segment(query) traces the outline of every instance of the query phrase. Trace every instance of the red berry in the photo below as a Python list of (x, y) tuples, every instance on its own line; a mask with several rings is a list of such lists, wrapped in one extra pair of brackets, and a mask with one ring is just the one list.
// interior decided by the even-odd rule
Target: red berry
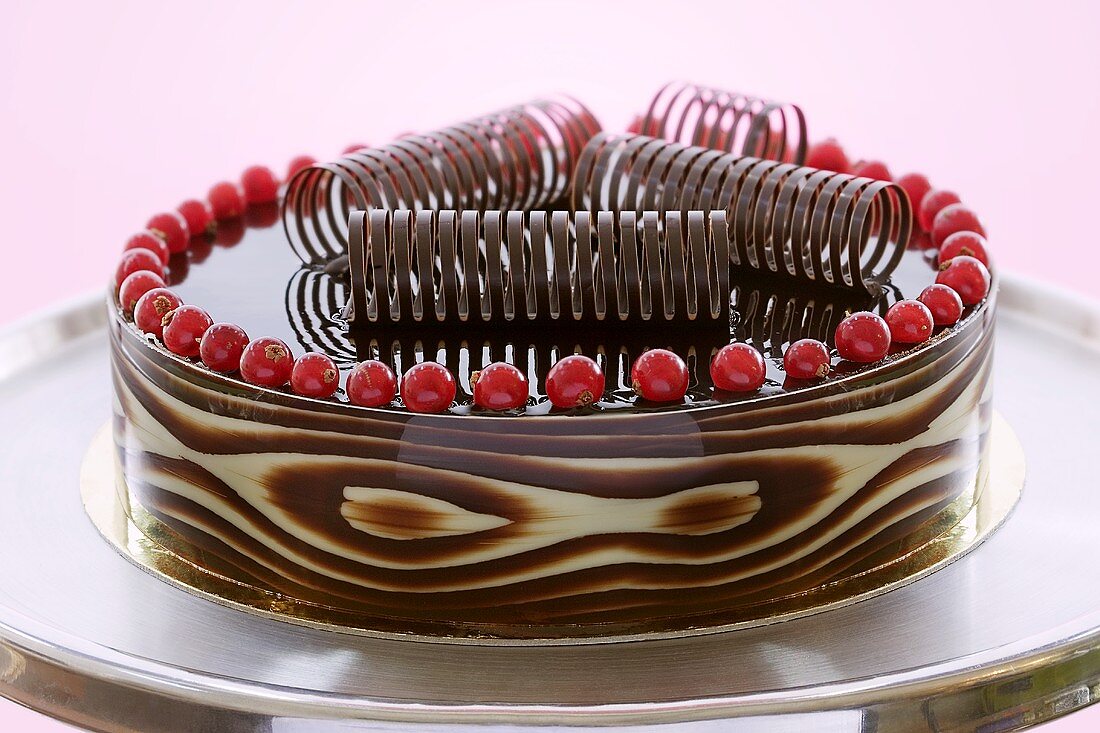
[(377, 360), (369, 360), (358, 364), (348, 377), (346, 387), (346, 392), (349, 399), (353, 404), (366, 407), (380, 407), (391, 403), (394, 399), (397, 389), (397, 379), (392, 369), (386, 364)]
[(244, 203), (240, 188), (234, 183), (224, 181), (215, 184), (209, 191), (207, 197), (212, 212), (216, 220), (220, 221), (237, 218), (243, 213)]
[(950, 235), (960, 232), (973, 232), (985, 237), (985, 232), (976, 214), (961, 204), (951, 204), (940, 210), (933, 220), (932, 235), (934, 244), (939, 248)]
[(934, 220), (937, 215), (944, 207), (961, 201), (958, 195), (951, 191), (933, 190), (924, 195), (918, 210), (918, 224), (924, 231), (931, 232)]
[(137, 301), (134, 313), (134, 321), (138, 329), (144, 333), (154, 335), (158, 338), (163, 338), (164, 318), (171, 312), (183, 304), (182, 300), (171, 291), (165, 288), (156, 288), (147, 292)]
[(273, 202), (277, 199), (279, 182), (272, 170), (265, 166), (258, 165), (249, 167), (241, 175), (241, 187), (246, 204), (250, 205)]
[(162, 277), (153, 272), (142, 270), (131, 274), (124, 279), (119, 289), (119, 304), (124, 313), (129, 314), (133, 312), (138, 300), (146, 293), (156, 288), (165, 288), (165, 283)]
[(836, 348), (842, 359), (860, 363), (872, 363), (883, 359), (888, 352), (891, 344), (891, 332), (886, 322), (876, 314), (864, 311), (851, 314), (841, 321), (837, 328), (835, 335)]
[(964, 306), (958, 293), (950, 287), (940, 284), (933, 284), (922, 291), (918, 298), (921, 303), (928, 307), (936, 326), (947, 326), (956, 324), (961, 317)]
[(851, 175), (884, 181), (892, 181), (892, 176), (887, 166), (881, 161), (874, 160), (870, 161), (861, 161), (855, 165), (851, 173)]
[(146, 224), (146, 228), (165, 242), (169, 250), (173, 254), (186, 251), (190, 240), (190, 233), (184, 220), (177, 212), (166, 212), (152, 217)]
[(369, 146), (363, 143), (352, 143), (345, 147), (341, 152), (342, 155), (348, 155), (364, 149), (367, 149)]
[(978, 303), (988, 295), (990, 284), (990, 274), (987, 268), (976, 258), (964, 255), (959, 255), (940, 265), (940, 271), (937, 276), (936, 283), (948, 286), (958, 293), (964, 305), (970, 306)]
[(401, 393), (405, 406), (411, 411), (421, 413), (437, 413), (446, 410), (454, 400), (457, 388), (454, 377), (444, 366), (435, 362), (422, 362), (411, 367), (402, 378)]
[(642, 121), (643, 121), (641, 116), (635, 115), (626, 128), (626, 132), (633, 134), (639, 134), (641, 131)]
[(167, 265), (170, 258), (170, 253), (167, 246), (163, 240), (150, 232), (146, 231), (134, 235), (128, 239), (123, 248), (124, 252), (134, 249), (146, 249), (155, 252), (160, 259), (163, 265)]
[(795, 342), (790, 345), (784, 355), (784, 368), (789, 377), (800, 379), (816, 379), (825, 377), (830, 373), (831, 359), (829, 351), (825, 344), (814, 339), (807, 338)]
[(914, 344), (924, 342), (931, 336), (934, 326), (933, 316), (928, 307), (918, 300), (902, 300), (890, 307), (886, 314), (885, 319), (889, 327), (892, 341), (903, 344)]
[(642, 354), (633, 364), (631, 370), (632, 387), (636, 393), (644, 399), (655, 402), (670, 402), (682, 400), (686, 393), (689, 380), (689, 375), (686, 364), (677, 354), (664, 349), (653, 349)]
[(903, 189), (908, 196), (911, 206), (912, 211), (915, 213), (919, 211), (923, 198), (931, 189), (930, 183), (924, 175), (917, 173), (910, 173), (900, 176), (896, 181), (897, 185)]
[(292, 352), (285, 342), (273, 337), (261, 337), (248, 343), (242, 354), (239, 367), (241, 375), (245, 381), (258, 386), (273, 388), (280, 388), (286, 385), (290, 378), (294, 362)]
[(757, 390), (765, 383), (766, 367), (763, 357), (755, 348), (743, 343), (731, 343), (721, 348), (710, 364), (710, 372), (714, 386), (720, 390), (730, 392), (749, 392)]
[(961, 231), (950, 235), (945, 239), (939, 249), (939, 261), (942, 263), (960, 255), (972, 256), (988, 268), (990, 263), (986, 247), (986, 241), (983, 236), (972, 231)]
[(849, 161), (842, 147), (834, 138), (830, 138), (810, 146), (807, 153), (805, 166), (843, 173), (848, 173), (850, 165)]
[(575, 354), (564, 357), (556, 362), (549, 371), (546, 378), (546, 393), (553, 406), (564, 409), (585, 406), (597, 401), (602, 397), (605, 387), (605, 376), (595, 361), (583, 355)]
[(216, 228), (216, 224), (213, 212), (210, 206), (207, 202), (196, 199), (189, 199), (180, 204), (177, 210), (186, 222), (192, 236), (213, 234)]
[(529, 385), (526, 376), (515, 366), (502, 362), (495, 362), (470, 375), (473, 388), (473, 404), (485, 409), (501, 411), (518, 409), (526, 404), (529, 393)]
[(205, 310), (193, 305), (182, 305), (164, 316), (162, 340), (166, 348), (177, 355), (189, 358), (199, 356), (201, 339), (213, 322)]
[(312, 156), (306, 155), (299, 155), (291, 160), (288, 166), (287, 176), (287, 180), (291, 179), (298, 172), (314, 165), (316, 161)]
[(230, 373), (236, 371), (240, 368), (241, 358), (249, 340), (245, 331), (235, 324), (220, 322), (212, 325), (205, 332), (200, 343), (199, 355), (205, 365), (212, 370), (221, 373)]
[(141, 248), (127, 250), (120, 259), (115, 276), (115, 283), (119, 285), (132, 273), (142, 271), (152, 272), (163, 278), (164, 274), (164, 267), (159, 255), (153, 251)]
[(292, 390), (297, 394), (302, 396), (323, 399), (330, 398), (339, 387), (339, 371), (331, 358), (324, 354), (317, 352), (309, 352), (300, 357), (295, 361), (291, 372), (290, 381)]

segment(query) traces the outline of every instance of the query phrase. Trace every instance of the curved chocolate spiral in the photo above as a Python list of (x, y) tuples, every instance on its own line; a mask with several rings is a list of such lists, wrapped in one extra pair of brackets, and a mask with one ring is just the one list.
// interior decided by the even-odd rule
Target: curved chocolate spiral
[(610, 212), (525, 212), (382, 211), (352, 212), (349, 224), (349, 262), (352, 291), (352, 324), (483, 323), (566, 321), (721, 321), (728, 318), (729, 297), (727, 229), (723, 212), (616, 213)]
[(637, 117), (635, 132), (676, 142), (762, 158), (802, 164), (805, 160), (807, 145), (806, 123), (804, 114), (798, 106), (693, 84), (674, 82), (664, 86), (656, 93), (643, 115)]
[(745, 157), (638, 135), (612, 135), (601, 132), (584, 148), (574, 177), (573, 208), (586, 211), (726, 211), (733, 265), (877, 294), (901, 260), (911, 232), (912, 218), (907, 196), (896, 184), (751, 157)]
[(536, 100), (426, 134), (406, 136), (380, 148), (362, 149), (329, 163), (321, 163), (298, 172), (287, 184), (283, 206), (284, 227), (292, 247), (303, 263), (324, 263), (347, 252), (347, 217), (352, 210), (388, 209), (527, 210), (548, 205), (566, 194), (581, 148), (601, 128), (593, 115), (579, 102), (565, 98), (556, 100)]

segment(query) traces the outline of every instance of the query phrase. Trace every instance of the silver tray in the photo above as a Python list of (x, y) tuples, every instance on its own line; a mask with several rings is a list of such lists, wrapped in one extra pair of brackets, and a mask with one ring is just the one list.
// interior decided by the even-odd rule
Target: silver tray
[(1100, 691), (1100, 563), (1095, 562), (1100, 495), (1092, 458), (1100, 425), (1100, 305), (1014, 278), (1004, 278), (1000, 303), (995, 403), (1025, 445), (1029, 487), (1007, 524), (973, 552), (917, 582), (859, 603), (786, 622), (704, 636), (613, 644), (541, 647), (445, 645), (359, 636), (279, 622), (209, 602), (163, 582), (129, 563), (101, 538), (83, 511), (77, 484), (84, 451), (110, 412), (103, 304), (95, 297), (51, 312), (0, 333), (0, 460), (5, 492), (0, 523), (0, 693), (53, 716), (97, 731), (181, 731), (482, 731), (622, 726), (631, 731), (816, 731), (1002, 731), (1023, 728), (1089, 704)]

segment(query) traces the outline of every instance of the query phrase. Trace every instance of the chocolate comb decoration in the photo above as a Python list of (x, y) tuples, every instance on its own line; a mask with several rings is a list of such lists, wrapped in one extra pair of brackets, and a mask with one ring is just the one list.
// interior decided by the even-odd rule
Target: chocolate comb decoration
[(347, 253), (347, 225), (349, 213), (355, 210), (386, 209), (527, 210), (548, 205), (566, 194), (581, 148), (601, 128), (593, 115), (579, 102), (566, 98), (533, 101), (425, 134), (405, 136), (382, 147), (358, 150), (329, 163), (319, 163), (299, 172), (288, 182), (283, 205), (284, 226), (290, 245), (305, 264), (324, 264)]
[(698, 85), (676, 82), (665, 85), (657, 92), (643, 115), (637, 119), (635, 132), (684, 144), (716, 149), (737, 154), (803, 164), (807, 151), (807, 137), (805, 117), (801, 109), (796, 105), (772, 101), (732, 92)]
[(911, 211), (907, 196), (896, 184), (675, 143), (640, 135), (597, 134), (584, 149), (575, 172), (572, 205), (578, 211), (725, 211), (729, 230), (731, 262), (734, 266), (778, 274), (818, 283), (877, 294), (900, 262), (912, 230)]
[(671, 212), (667, 214), (623, 212), (517, 212), (395, 211), (352, 212), (349, 220), (351, 304), (347, 317), (353, 327), (434, 323), (486, 324), (584, 321), (588, 323), (707, 321), (729, 326), (729, 247), (724, 212)]

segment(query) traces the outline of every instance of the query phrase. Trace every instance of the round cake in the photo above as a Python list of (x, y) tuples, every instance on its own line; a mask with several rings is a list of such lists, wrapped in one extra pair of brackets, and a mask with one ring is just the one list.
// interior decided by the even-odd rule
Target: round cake
[(982, 492), (986, 471), (995, 294), (981, 224), (953, 193), (931, 190), (922, 175), (891, 179), (881, 162), (849, 163), (835, 140), (807, 146), (802, 116), (786, 106), (689, 86), (664, 90), (623, 136), (601, 133), (593, 115), (575, 102), (538, 102), (376, 148), (353, 149), (329, 164), (296, 159), (283, 182), (262, 166), (151, 223), (127, 245), (110, 297), (118, 479), (131, 519), (148, 537), (206, 573), (292, 603), (306, 604), (376, 631), (455, 637), (564, 638), (664, 632), (712, 626), (897, 562), (956, 526)]

